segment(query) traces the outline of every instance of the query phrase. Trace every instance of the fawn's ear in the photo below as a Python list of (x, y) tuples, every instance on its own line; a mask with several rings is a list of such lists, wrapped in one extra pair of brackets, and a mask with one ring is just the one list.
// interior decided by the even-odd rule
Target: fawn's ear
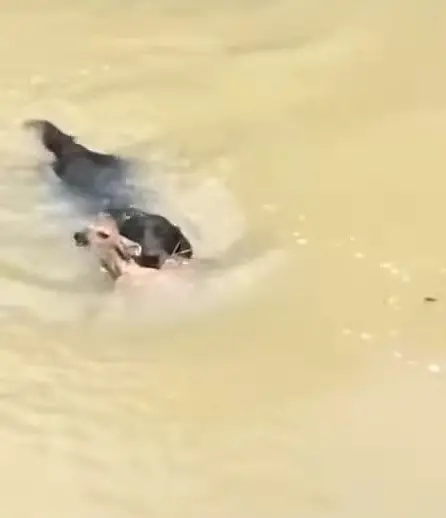
[(142, 251), (142, 247), (137, 243), (121, 235), (120, 234), (119, 238), (121, 242), (122, 246), (126, 248), (128, 254), (129, 254), (133, 257), (138, 257), (141, 255)]
[(128, 240), (122, 236), (120, 236), (114, 246), (116, 251), (121, 258), (126, 261), (133, 259), (141, 254), (141, 247), (136, 243), (132, 241)]

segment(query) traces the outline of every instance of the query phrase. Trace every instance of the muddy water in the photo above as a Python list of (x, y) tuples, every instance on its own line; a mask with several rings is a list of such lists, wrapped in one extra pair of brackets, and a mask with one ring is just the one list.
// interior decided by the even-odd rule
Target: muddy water
[[(1, 246), (0, 452), (2, 457), (0, 515), (19, 518), (262, 517), (443, 517), (446, 510), (444, 495), (446, 327), (446, 241), (442, 233), (446, 121), (445, 8), (439, 1), (352, 1), (208, 2), (61, 2), (2, 2), (1, 33)], [(142, 310), (104, 289), (87, 259), (67, 239), (77, 221), (44, 165), (48, 159), (19, 126), (29, 116), (50, 118), (94, 147), (120, 152), (139, 159), (138, 177), (165, 210), (187, 227), (204, 256), (236, 249), (217, 282), (209, 284), (199, 301), (186, 301), (168, 322), (151, 318), (152, 296)], [(425, 295), (439, 298), (435, 304), (422, 302)], [(237, 248), (241, 237), (250, 246)]]

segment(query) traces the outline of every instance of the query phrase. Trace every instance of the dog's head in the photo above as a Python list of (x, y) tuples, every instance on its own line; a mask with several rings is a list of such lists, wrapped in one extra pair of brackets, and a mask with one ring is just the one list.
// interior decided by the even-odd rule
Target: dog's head
[(141, 252), (141, 247), (136, 243), (127, 239), (120, 235), (115, 222), (112, 218), (104, 214), (100, 214), (95, 221), (82, 230), (74, 233), (73, 238), (77, 246), (89, 248), (97, 257), (101, 265), (114, 280), (123, 274), (127, 266), (133, 262), (135, 258), (139, 256)]

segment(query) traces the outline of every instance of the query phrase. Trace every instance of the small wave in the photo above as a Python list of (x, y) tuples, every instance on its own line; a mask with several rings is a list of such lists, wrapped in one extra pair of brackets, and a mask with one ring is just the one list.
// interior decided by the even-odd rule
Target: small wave
[(60, 193), (55, 178), (44, 178), (30, 168), (17, 175), (4, 174), (0, 192), (0, 203), (5, 224), (0, 230), (0, 274), (2, 278), (2, 294), (0, 298), (0, 314), (5, 318), (10, 312), (21, 313), (42, 322), (96, 320), (127, 320), (132, 318), (159, 321), (202, 312), (235, 299), (261, 283), (284, 260), (285, 254), (262, 239), (262, 246), (258, 247), (249, 231), (245, 216), (223, 180), (214, 176), (198, 181), (192, 174), (184, 175), (163, 170), (162, 165), (150, 164), (135, 170), (136, 185), (142, 196), (142, 207), (165, 215), (181, 227), (190, 239), (199, 259), (214, 259), (218, 266), (197, 271), (187, 282), (183, 278), (165, 283), (149, 283), (137, 290), (112, 290), (99, 274), (97, 265), (87, 252), (75, 248), (71, 240), (71, 232), (85, 221), (85, 216), (75, 210), (73, 202)]
[(236, 265), (219, 267), (182, 273), (174, 272), (155, 272), (138, 285), (132, 283), (117, 285), (115, 290), (102, 298), (102, 306), (97, 315), (98, 319), (113, 322), (122, 319), (133, 321), (144, 320), (158, 323), (169, 322), (183, 317), (206, 313), (217, 309), (231, 302), (237, 302), (267, 281), (269, 277), (287, 260), (285, 250), (273, 249)]

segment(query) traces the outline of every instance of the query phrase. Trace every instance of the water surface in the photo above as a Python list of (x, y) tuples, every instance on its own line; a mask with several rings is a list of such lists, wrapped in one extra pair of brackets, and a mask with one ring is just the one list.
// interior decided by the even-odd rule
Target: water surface
[[(446, 326), (444, 317), (446, 245), (442, 230), (445, 159), (444, 155), (446, 71), (444, 60), (446, 9), (440, 1), (278, 1), (63, 2), (2, 2), (0, 113), (1, 294), (0, 405), (2, 516), (42, 518), (177, 518), (414, 517), (444, 517), (445, 416), (443, 412)], [(119, 152), (138, 159), (140, 182), (162, 194), (163, 209), (195, 232), (203, 254), (219, 253), (247, 234), (256, 251), (226, 286), (226, 297), (217, 304), (214, 290), (194, 315), (161, 325), (148, 318), (133, 319), (125, 304), (110, 304), (85, 256), (68, 239), (76, 219), (59, 196), (52, 176), (37, 166), (49, 159), (19, 126), (26, 117), (47, 117), (95, 148)], [(424, 296), (438, 297), (438, 303), (425, 304)]]

